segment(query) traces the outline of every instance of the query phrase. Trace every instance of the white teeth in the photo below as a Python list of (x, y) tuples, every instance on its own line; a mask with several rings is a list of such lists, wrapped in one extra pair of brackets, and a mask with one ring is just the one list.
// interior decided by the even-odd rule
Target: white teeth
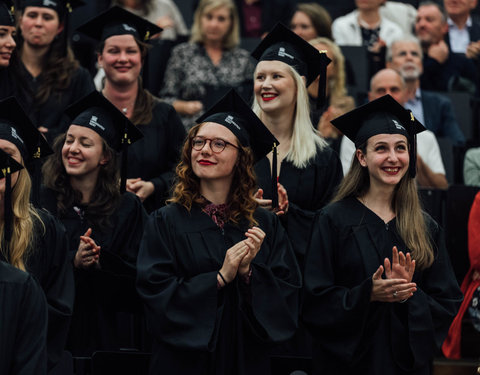
[(271, 97), (275, 97), (275, 94), (263, 94), (262, 97), (271, 98)]
[(399, 170), (399, 168), (386, 168), (384, 169), (388, 172), (395, 172)]

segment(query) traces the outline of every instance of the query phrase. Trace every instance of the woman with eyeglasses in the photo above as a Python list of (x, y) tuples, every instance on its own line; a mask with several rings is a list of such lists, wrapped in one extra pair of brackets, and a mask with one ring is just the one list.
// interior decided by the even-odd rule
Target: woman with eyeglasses
[(237, 94), (232, 91), (200, 118), (189, 132), (177, 170), (177, 182), (168, 205), (152, 214), (146, 226), (137, 263), (137, 289), (145, 305), (148, 322), (154, 341), (150, 373), (189, 374), (270, 374), (270, 344), (288, 339), (296, 329), (298, 294), (301, 283), (300, 273), (287, 237), (275, 214), (260, 208), (253, 196), (256, 186), (253, 168), (254, 161), (269, 151), (275, 139)]

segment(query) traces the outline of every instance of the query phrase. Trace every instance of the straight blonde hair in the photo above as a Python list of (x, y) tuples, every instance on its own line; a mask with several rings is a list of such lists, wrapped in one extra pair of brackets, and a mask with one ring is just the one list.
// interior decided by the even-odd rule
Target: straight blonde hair
[[(34, 219), (40, 223), (45, 232), (45, 228), (43, 223), (37, 212), (30, 203), (31, 180), (27, 170), (23, 169), (18, 172), (19, 174), (17, 181), (12, 190), (12, 206), (13, 214), (12, 237), (7, 250), (6, 244), (2, 241), (0, 250), (5, 259), (13, 266), (23, 271), (27, 271), (26, 266), (28, 259), (34, 250), (33, 243), (35, 239), (34, 234)], [(3, 239), (4, 227), (4, 221), (2, 220), (0, 227), (0, 233)]]
[[(314, 158), (319, 151), (323, 150), (327, 145), (326, 141), (321, 137), (319, 133), (312, 125), (310, 117), (310, 108), (308, 94), (304, 80), (296, 70), (289, 65), (282, 62), (287, 67), (289, 72), (294, 80), (297, 94), (295, 112), (291, 142), (290, 147), (286, 156), (286, 160), (290, 162), (296, 167), (301, 169), (306, 168), (310, 160)], [(252, 109), (261, 120), (264, 117), (263, 112), (256, 98), (253, 103)], [(258, 71), (255, 70), (254, 77), (254, 81)]]
[(191, 43), (204, 43), (204, 37), (201, 25), (201, 20), (204, 15), (220, 7), (224, 7), (228, 8), (230, 12), (231, 22), (230, 30), (227, 33), (223, 41), (223, 48), (228, 50), (237, 47), (240, 43), (239, 19), (236, 7), (232, 0), (201, 0), (194, 14), (194, 21), (192, 27), (190, 39)]

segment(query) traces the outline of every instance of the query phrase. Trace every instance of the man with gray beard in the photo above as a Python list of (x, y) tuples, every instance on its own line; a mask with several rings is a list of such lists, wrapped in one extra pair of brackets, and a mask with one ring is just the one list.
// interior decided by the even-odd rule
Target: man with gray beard
[(412, 111), (415, 117), (438, 137), (449, 137), (455, 145), (463, 145), (465, 142), (465, 137), (460, 129), (454, 114), (452, 104), (448, 98), (437, 93), (420, 89), (420, 77), (423, 72), (422, 51), (419, 41), (413, 37), (406, 37), (402, 39), (393, 41), (387, 51), (386, 62), (387, 67), (396, 70), (405, 80), (407, 91), (407, 100), (404, 106)]

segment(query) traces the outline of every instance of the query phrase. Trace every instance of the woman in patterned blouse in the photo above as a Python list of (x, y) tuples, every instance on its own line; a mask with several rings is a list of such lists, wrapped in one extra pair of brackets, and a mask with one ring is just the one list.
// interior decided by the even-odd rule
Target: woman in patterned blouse
[(184, 125), (188, 129), (194, 125), (194, 120), (209, 104), (214, 103), (231, 85), (243, 92), (250, 93), (254, 66), (248, 52), (238, 47), (239, 41), (239, 28), (238, 15), (234, 3), (230, 0), (201, 0), (195, 13), (190, 41), (179, 45), (173, 49), (166, 71), (164, 86), (159, 95), (173, 105), (180, 116)]

